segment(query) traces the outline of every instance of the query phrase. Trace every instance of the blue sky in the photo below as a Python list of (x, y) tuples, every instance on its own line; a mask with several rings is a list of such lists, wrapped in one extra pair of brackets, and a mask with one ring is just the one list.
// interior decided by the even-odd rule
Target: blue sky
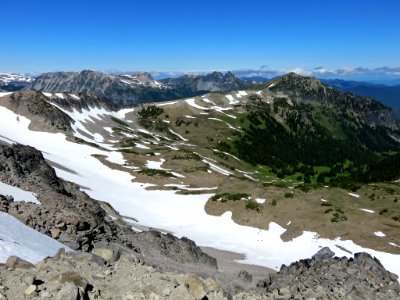
[(400, 68), (400, 1), (339, 0), (335, 1), (294, 0), (254, 1), (217, 0), (189, 1), (173, 0), (109, 1), (36, 1), (26, 0), (22, 1), (2, 1), (0, 14), (2, 29), (0, 39), (0, 71), (15, 72), (33, 72), (92, 69), (99, 70), (137, 70), (158, 71), (175, 70), (182, 71), (256, 69), (273, 70), (290, 70), (296, 68), (309, 70), (319, 67), (334, 70), (346, 67), (363, 67), (369, 70), (386, 66), (390, 68)]

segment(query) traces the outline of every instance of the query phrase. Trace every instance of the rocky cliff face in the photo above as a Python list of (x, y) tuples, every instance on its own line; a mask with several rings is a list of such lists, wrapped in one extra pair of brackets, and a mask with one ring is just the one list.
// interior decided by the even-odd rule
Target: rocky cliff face
[[(82, 93), (99, 96), (108, 99), (117, 104), (123, 105), (136, 103), (144, 101), (152, 100), (156, 101), (171, 97), (164, 89), (163, 86), (153, 79), (150, 74), (142, 73), (136, 73), (132, 75), (113, 76), (100, 72), (86, 70), (81, 72), (64, 72), (46, 73), (39, 76), (29, 85), (24, 88), (24, 90), (35, 90), (47, 92)], [(157, 98), (151, 99), (156, 92)]]
[(202, 93), (212, 91), (222, 91), (240, 89), (251, 85), (245, 81), (239, 79), (229, 72), (224, 75), (222, 73), (216, 72), (203, 76), (186, 76), (176, 79), (155, 81), (149, 73), (143, 72), (139, 72), (129, 75), (121, 75), (115, 76), (93, 71), (86, 70), (81, 72), (64, 72), (46, 73), (39, 76), (31, 83), (23, 88), (26, 90), (34, 90), (46, 92), (67, 93), (84, 93), (99, 96), (108, 99), (112, 102), (119, 105), (131, 105), (137, 103), (150, 102), (183, 98), (185, 97), (196, 96)]
[[(153, 256), (166, 260), (177, 261), (184, 264), (198, 265), (215, 270), (217, 266), (215, 259), (202, 252), (192, 241), (185, 239), (179, 239), (173, 236), (163, 237), (165, 236), (154, 232), (142, 232), (138, 238), (128, 225), (120, 222), (113, 222), (99, 203), (80, 191), (78, 186), (72, 183), (66, 182), (57, 177), (54, 170), (44, 159), (42, 153), (31, 147), (19, 145), (9, 146), (0, 144), (0, 181), (4, 183), (36, 193), (41, 204), (17, 202), (11, 197), (0, 196), (0, 210), (14, 216), (23, 223), (43, 233), (48, 235), (74, 249), (88, 252), (98, 247), (118, 248), (130, 252), (143, 252), (149, 260)], [(114, 210), (114, 215), (119, 215)]]
[(222, 91), (227, 91), (241, 89), (245, 88), (251, 85), (253, 83), (246, 81), (242, 80), (236, 77), (233, 73), (229, 72), (225, 74), (218, 72), (214, 72), (206, 75), (185, 75), (181, 77), (177, 78), (173, 78), (165, 79), (161, 80), (162, 83), (169, 86), (177, 88), (182, 87), (188, 88), (193, 91), (217, 92)]

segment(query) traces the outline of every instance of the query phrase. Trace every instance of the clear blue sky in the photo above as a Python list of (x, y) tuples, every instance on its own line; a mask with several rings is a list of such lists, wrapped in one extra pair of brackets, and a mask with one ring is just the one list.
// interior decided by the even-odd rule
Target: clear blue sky
[(81, 70), (86, 68), (98, 70), (218, 70), (231, 70), (243, 68), (259, 69), (263, 64), (272, 69), (293, 68), (312, 68), (322, 66), (329, 68), (348, 66), (374, 68), (382, 66), (400, 67), (400, 1), (341, 0), (333, 1), (296, 0), (252, 1), (219, 0), (185, 1), (181, 0), (121, 1), (116, 0), (46, 1), (1, 1), (0, 14), (2, 27), (0, 37), (0, 71), (35, 72), (62, 70)]

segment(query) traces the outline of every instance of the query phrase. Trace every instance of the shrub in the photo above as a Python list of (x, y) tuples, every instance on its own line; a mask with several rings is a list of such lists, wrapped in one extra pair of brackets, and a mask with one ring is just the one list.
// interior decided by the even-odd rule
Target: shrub
[(381, 215), (387, 214), (388, 213), (388, 209), (385, 208), (379, 211), (380, 216)]
[(251, 200), (249, 201), (248, 201), (246, 205), (246, 209), (253, 210), (255, 210), (257, 212), (261, 212), (262, 210), (262, 209), (261, 205), (256, 202), (257, 201)]
[(223, 193), (221, 194), (217, 194), (210, 198), (213, 201), (218, 201), (225, 202), (229, 200), (233, 201), (242, 200), (246, 200), (250, 198), (250, 195), (246, 193)]
[(332, 217), (331, 222), (336, 223), (343, 222), (348, 220), (346, 215), (345, 214), (345, 213), (342, 209), (338, 208), (336, 208), (336, 212), (333, 215), (333, 219)]
[(141, 174), (143, 174), (149, 176), (155, 176), (170, 177), (177, 177), (172, 174), (171, 173), (164, 170), (154, 169), (145, 168), (138, 172)]
[(129, 127), (129, 124), (128, 124), (124, 121), (120, 119), (113, 116), (111, 116), (112, 121), (113, 121), (118, 124), (125, 127)]
[(294, 193), (290, 192), (288, 192), (284, 194), (284, 197), (287, 198), (293, 198), (294, 197)]

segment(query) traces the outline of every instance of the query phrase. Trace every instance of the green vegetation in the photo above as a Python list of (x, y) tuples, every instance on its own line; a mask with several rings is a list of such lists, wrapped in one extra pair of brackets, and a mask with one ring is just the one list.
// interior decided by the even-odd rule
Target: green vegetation
[(113, 121), (119, 125), (123, 126), (124, 127), (129, 127), (129, 124), (122, 120), (116, 117), (112, 116), (111, 117), (112, 121)]
[(249, 200), (246, 205), (246, 209), (251, 210), (253, 210), (259, 213), (260, 212), (262, 211), (262, 206), (255, 201), (253, 200)]
[(149, 168), (145, 168), (140, 171), (137, 173), (143, 174), (149, 176), (153, 176), (170, 177), (176, 177), (171, 173), (164, 170), (154, 169)]
[(388, 209), (385, 208), (379, 211), (380, 216), (381, 215), (384, 215), (388, 213)]
[(124, 140), (123, 138), (119, 144), (120, 147), (134, 147), (136, 146), (136, 142), (137, 140), (133, 138), (125, 138)]
[(141, 118), (152, 119), (156, 118), (161, 115), (164, 111), (163, 109), (159, 107), (154, 105), (149, 105), (151, 106), (143, 107), (138, 113), (140, 117)]
[[(390, 135), (390, 129), (378, 126), (371, 127), (359, 121), (347, 109), (350, 100), (346, 96), (334, 94), (341, 99), (332, 99), (339, 105), (332, 107), (322, 106), (315, 102), (297, 102), (293, 100), (293, 105), (285, 98), (276, 98), (272, 105), (264, 102), (260, 96), (251, 96), (245, 107), (246, 111), (238, 121), (242, 123), (243, 132), (227, 140), (218, 143), (218, 150), (231, 153), (254, 166), (262, 166), (281, 179), (294, 175), (297, 180), (303, 180), (304, 184), (297, 186), (304, 192), (328, 184), (333, 187), (340, 187), (352, 191), (358, 190), (362, 184), (371, 182), (390, 181), (400, 177), (400, 145)], [(378, 104), (370, 109), (383, 109)]]
[(273, 199), (272, 200), (271, 205), (274, 206), (278, 205), (277, 204), (277, 200), (275, 198)]
[(225, 202), (231, 200), (229, 201), (247, 200), (250, 198), (250, 195), (246, 193), (223, 193), (221, 194), (217, 194), (210, 198), (213, 201), (218, 201)]
[(294, 197), (294, 193), (290, 192), (286, 192), (284, 195), (285, 198), (293, 198)]
[(73, 138), (76, 143), (81, 144), (85, 144), (95, 148), (101, 148), (100, 146), (94, 143), (86, 141), (80, 138), (74, 136)]
[(344, 211), (343, 210), (339, 208), (335, 208), (335, 211), (331, 220), (331, 222), (336, 223), (343, 222), (348, 220), (346, 215)]

